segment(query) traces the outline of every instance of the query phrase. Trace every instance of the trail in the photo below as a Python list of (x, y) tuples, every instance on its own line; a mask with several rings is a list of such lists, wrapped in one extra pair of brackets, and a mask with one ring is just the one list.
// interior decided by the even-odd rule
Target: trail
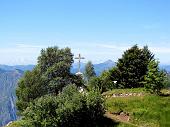
[(120, 115), (116, 115), (109, 113), (111, 112), (106, 112), (105, 116), (108, 118), (109, 118), (115, 121), (127, 124), (135, 127), (139, 127), (139, 125), (136, 125), (128, 121), (130, 120), (127, 119), (123, 119), (125, 118), (120, 117)]

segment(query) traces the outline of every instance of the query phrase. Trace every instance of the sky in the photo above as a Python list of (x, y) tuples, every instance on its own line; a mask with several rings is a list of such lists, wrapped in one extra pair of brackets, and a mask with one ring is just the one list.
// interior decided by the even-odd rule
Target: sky
[(0, 0), (0, 64), (15, 65), (19, 65), (36, 64), (37, 58), (40, 54), (41, 49), (44, 49), (51, 46), (58, 46), (59, 48), (70, 47), (74, 55), (77, 56), (80, 52), (86, 59), (81, 62), (85, 62), (89, 60), (95, 63), (100, 63), (110, 59), (116, 62), (118, 58), (121, 58), (123, 52), (132, 46), (137, 44), (141, 47), (148, 45), (149, 49), (155, 54), (155, 58), (159, 60), (163, 64), (170, 64), (170, 0)]

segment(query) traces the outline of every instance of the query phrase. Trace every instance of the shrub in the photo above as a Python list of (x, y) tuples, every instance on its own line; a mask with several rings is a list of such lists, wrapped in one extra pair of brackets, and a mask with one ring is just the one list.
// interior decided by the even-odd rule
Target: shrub
[(100, 94), (99, 92), (94, 91), (84, 94), (80, 93), (77, 88), (77, 87), (73, 85), (70, 85), (65, 88), (64, 88), (62, 93), (61, 94), (57, 96), (47, 95), (38, 99), (28, 107), (24, 113), (24, 119), (27, 120), (31, 121), (32, 124), (36, 127), (58, 127), (56, 126), (63, 127), (87, 127), (96, 126), (97, 124), (103, 116), (105, 112), (104, 100)]

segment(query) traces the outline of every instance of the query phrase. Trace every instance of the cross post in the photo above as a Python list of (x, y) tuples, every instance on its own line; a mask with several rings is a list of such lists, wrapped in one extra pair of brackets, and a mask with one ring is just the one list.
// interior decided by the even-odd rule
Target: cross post
[(78, 57), (75, 57), (75, 59), (78, 59), (78, 72), (80, 72), (80, 69), (81, 59), (86, 59), (80, 55), (82, 54), (78, 54)]

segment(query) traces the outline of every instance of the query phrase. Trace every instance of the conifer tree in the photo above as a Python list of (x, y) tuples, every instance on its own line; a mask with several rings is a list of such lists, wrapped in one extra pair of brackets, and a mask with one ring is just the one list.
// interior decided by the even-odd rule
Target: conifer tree
[(149, 92), (157, 94), (160, 94), (160, 91), (163, 87), (164, 89), (166, 79), (167, 79), (166, 73), (162, 70), (160, 70), (158, 64), (159, 66), (159, 62), (155, 60), (154, 60), (150, 61), (150, 62), (148, 66), (148, 72), (146, 76), (145, 77), (145, 87)]
[(97, 76), (96, 75), (94, 68), (94, 67), (91, 61), (90, 61), (86, 64), (85, 68), (85, 72), (84, 73), (85, 77), (87, 80), (88, 81), (93, 77)]
[(113, 81), (117, 80), (117, 87), (124, 88), (132, 88), (143, 87), (144, 76), (145, 76), (147, 72), (147, 68), (148, 64), (154, 57), (154, 55), (149, 51), (147, 46), (141, 49), (136, 45), (134, 45), (134, 46), (127, 50), (126, 50), (122, 56), (123, 57), (118, 60), (116, 67), (113, 67), (115, 68), (111, 70), (111, 76)]

